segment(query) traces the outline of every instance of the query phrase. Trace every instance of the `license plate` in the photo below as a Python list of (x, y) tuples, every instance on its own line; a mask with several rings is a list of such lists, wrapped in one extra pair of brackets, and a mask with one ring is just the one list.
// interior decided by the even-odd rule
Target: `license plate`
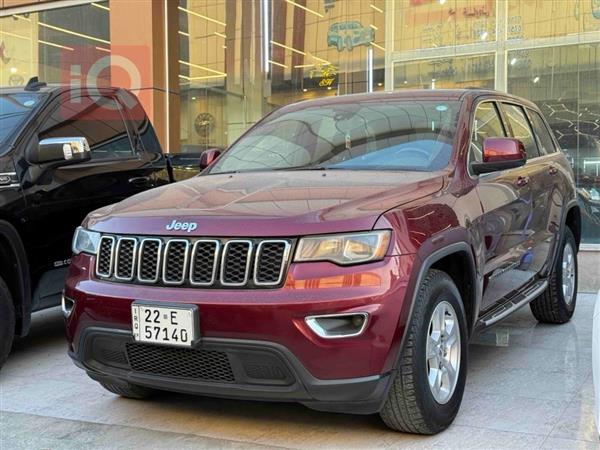
[(196, 342), (198, 333), (197, 314), (197, 306), (181, 305), (158, 306), (153, 304), (133, 302), (131, 307), (132, 309), (132, 328), (135, 341), (157, 344), (185, 347), (190, 347)]

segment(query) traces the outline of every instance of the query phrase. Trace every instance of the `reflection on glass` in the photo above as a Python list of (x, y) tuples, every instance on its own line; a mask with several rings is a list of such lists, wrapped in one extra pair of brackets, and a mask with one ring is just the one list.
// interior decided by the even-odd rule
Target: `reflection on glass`
[(590, 243), (600, 243), (600, 47), (596, 44), (582, 44), (508, 52), (508, 92), (533, 100), (540, 107), (561, 147), (573, 165), (581, 203), (585, 211), (583, 223), (583, 241)]
[(484, 55), (441, 58), (409, 62), (397, 63), (394, 69), (394, 88), (429, 89), (448, 89), (474, 87), (493, 89), (494, 85), (494, 55), (489, 53)]

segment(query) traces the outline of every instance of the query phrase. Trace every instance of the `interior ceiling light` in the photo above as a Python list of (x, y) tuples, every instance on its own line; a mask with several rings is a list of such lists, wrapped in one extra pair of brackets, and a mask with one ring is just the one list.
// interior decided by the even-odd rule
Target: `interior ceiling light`
[(186, 32), (180, 30), (179, 29), (178, 34), (188, 37), (190, 36), (190, 34)]
[(226, 39), (226, 35), (222, 33), (220, 33), (215, 31), (214, 34), (224, 39)]
[(197, 17), (222, 26), (226, 26), (226, 23), (220, 21), (188, 9), (180, 6), (178, 6), (178, 10), (185, 12), (190, 15)]
[(222, 78), (227, 76), (227, 74), (223, 73), (219, 75), (213, 75), (194, 77), (190, 77), (180, 74), (179, 77), (188, 81), (203, 80), (209, 79)]
[(74, 51), (75, 50), (71, 47), (66, 46), (38, 39), (38, 41), (41, 45), (42, 44), (70, 51)]
[(302, 68), (315, 67), (315, 64), (303, 64), (299, 65), (295, 65), (294, 68)]
[(103, 5), (96, 3), (91, 3), (91, 5), (97, 8), (102, 9), (108, 11), (110, 11), (110, 8), (104, 5)]
[(102, 51), (110, 53), (110, 49), (109, 49), (102, 47), (96, 46), (95, 48), (100, 51)]
[(481, 33), (480, 38), (482, 41), (487, 39), (488, 35), (488, 33), (489, 32), (485, 31)]
[(15, 33), (13, 33), (6, 31), (0, 30), (0, 34), (26, 40), (31, 40), (31, 38), (27, 36), (20, 35)]
[(15, 14), (11, 17), (21, 20), (23, 20), (29, 22), (31, 22), (31, 19), (27, 17), (22, 16), (17, 14)]
[(271, 44), (284, 48), (302, 55), (306, 57), (306, 53), (302, 51), (296, 49), (292, 47), (279, 43), (275, 41), (271, 40)]
[(286, 0), (286, 2), (294, 6), (304, 10), (321, 18), (325, 17), (320, 13), (304, 6), (297, 3), (292, 0)]
[(87, 39), (106, 44), (110, 44), (110, 41), (98, 38), (85, 34), (76, 32), (66, 29), (52, 25), (42, 22), (38, 22), (39, 25), (53, 30)]
[(517, 60), (517, 58), (512, 58), (510, 61), (510, 65), (513, 66), (516, 64)]
[(288, 66), (284, 64), (271, 60), (269, 60), (269, 64), (270, 63), (277, 66), (288, 69)]
[(385, 48), (374, 42), (371, 42), (371, 45), (380, 50), (385, 52)]
[(369, 4), (370, 7), (376, 11), (381, 13), (385, 12), (380, 8), (379, 8), (376, 6), (372, 4)]
[(227, 75), (223, 72), (203, 66), (188, 62), (183, 60), (179, 60), (178, 62), (189, 67), (195, 68), (207, 71), (215, 74), (221, 76)]
[(310, 56), (318, 61), (320, 61), (324, 64), (329, 65), (331, 65), (331, 62), (327, 60), (323, 59), (311, 54), (308, 55)]
[(378, 30), (378, 27), (373, 24), (368, 25), (373, 29), (376, 30)]

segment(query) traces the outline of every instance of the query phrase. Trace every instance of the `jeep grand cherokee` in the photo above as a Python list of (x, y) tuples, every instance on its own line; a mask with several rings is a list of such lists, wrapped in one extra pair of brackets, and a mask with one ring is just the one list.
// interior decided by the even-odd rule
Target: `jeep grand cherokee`
[(564, 323), (573, 315), (576, 299), (580, 212), (576, 202), (572, 171), (535, 104), (494, 91), (441, 90), (342, 96), (289, 105), (269, 114), (237, 140), (198, 177), (143, 193), (90, 214), (74, 236), (72, 260), (63, 299), (70, 356), (88, 375), (114, 393), (138, 399), (150, 395), (154, 389), (226, 397), (300, 402), (317, 410), (365, 414), (379, 413), (387, 425), (396, 430), (428, 434), (440, 432), (452, 422), (461, 404), (467, 373), (468, 340), (477, 330), (490, 326), (526, 304), (540, 322)]

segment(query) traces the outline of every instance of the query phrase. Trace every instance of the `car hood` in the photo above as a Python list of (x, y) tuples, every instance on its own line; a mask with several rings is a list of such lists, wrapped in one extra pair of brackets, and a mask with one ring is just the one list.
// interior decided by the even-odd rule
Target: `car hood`
[[(444, 173), (328, 170), (324, 171), (286, 171), (212, 175), (201, 176), (141, 193), (114, 205), (97, 210), (88, 216), (85, 226), (98, 231), (127, 234), (223, 236), (289, 236), (362, 230), (371, 229), (380, 215), (391, 208), (437, 192), (443, 185)], [(165, 228), (174, 221), (195, 222), (198, 226), (191, 232), (172, 230)]]

